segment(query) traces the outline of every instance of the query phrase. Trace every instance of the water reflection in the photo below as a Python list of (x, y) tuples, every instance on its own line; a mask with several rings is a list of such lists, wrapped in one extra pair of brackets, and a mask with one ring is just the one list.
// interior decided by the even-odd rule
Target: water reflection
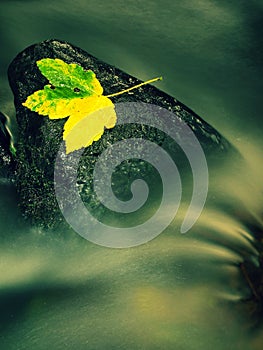
[[(5, 229), (6, 235), (2, 233), (0, 286), (1, 304), (2, 341), (6, 349), (46, 348), (51, 347), (57, 349), (69, 348), (91, 349), (120, 348), (133, 349), (137, 348), (150, 349), (190, 349), (205, 348), (225, 349), (227, 343), (228, 348), (243, 349), (259, 349), (255, 335), (252, 346), (249, 328), (253, 321), (246, 310), (244, 300), (250, 297), (252, 292), (240, 269), (240, 265), (245, 259), (256, 265), (258, 261), (258, 252), (253, 234), (239, 215), (240, 204), (234, 193), (225, 200), (225, 208), (220, 203), (220, 182), (222, 175), (218, 170), (218, 189), (214, 187), (207, 206), (198, 222), (188, 234), (180, 235), (177, 230), (180, 224), (180, 216), (161, 236), (146, 244), (135, 248), (120, 250), (108, 249), (91, 244), (78, 236), (73, 232), (45, 232), (40, 229), (21, 225), (17, 231), (12, 223), (18, 214), (11, 214), (16, 205), (16, 199), (9, 197), (10, 188), (6, 193), (2, 188), (2, 201), (8, 203), (8, 212), (12, 218), (6, 222)], [(233, 214), (233, 206), (237, 211), (238, 216)], [(230, 175), (226, 172), (225, 180)]]

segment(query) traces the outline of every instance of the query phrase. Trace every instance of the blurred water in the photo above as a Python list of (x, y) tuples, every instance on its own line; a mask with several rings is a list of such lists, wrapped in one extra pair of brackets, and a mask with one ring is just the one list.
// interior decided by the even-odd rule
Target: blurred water
[(57, 38), (69, 41), (96, 56), (144, 80), (163, 74), (164, 80), (159, 87), (188, 105), (229, 139), (240, 151), (246, 160), (241, 165), (235, 157), (222, 167), (220, 163), (210, 174), (210, 196), (204, 212), (195, 227), (186, 236), (174, 235), (181, 216), (158, 238), (140, 247), (123, 250), (112, 250), (96, 246), (82, 239), (72, 232), (44, 232), (23, 222), (16, 208), (17, 199), (11, 186), (0, 185), (1, 244), (0, 273), (0, 320), (2, 328), (0, 339), (0, 349), (151, 349), (262, 349), (263, 329), (252, 332), (251, 327), (253, 322), (242, 301), (252, 293), (237, 265), (246, 258), (256, 262), (258, 254), (250, 225), (262, 227), (262, 151), (261, 130), (263, 125), (261, 116), (262, 66), (262, 29), (261, 22), (263, 7), (262, 1), (149, 1), (63, 1), (58, 3), (49, 1), (2, 1), (0, 19), (1, 33), (0, 110), (14, 117), (13, 97), (8, 86), (6, 71), (9, 63), (15, 55), (27, 46), (48, 38)]

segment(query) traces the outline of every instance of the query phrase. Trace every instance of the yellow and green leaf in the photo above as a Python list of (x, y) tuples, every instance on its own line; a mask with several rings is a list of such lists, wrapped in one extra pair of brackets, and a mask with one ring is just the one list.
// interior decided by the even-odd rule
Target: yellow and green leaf
[(36, 62), (38, 67), (43, 75), (47, 78), (49, 83), (41, 90), (39, 90), (28, 96), (23, 105), (33, 111), (43, 116), (47, 116), (51, 119), (59, 119), (69, 117), (64, 126), (63, 138), (66, 145), (66, 154), (90, 145), (101, 138), (105, 128), (109, 129), (115, 127), (117, 119), (113, 103), (108, 97), (116, 96), (157, 80), (162, 78), (157, 78), (111, 95), (103, 96), (103, 89), (94, 72), (90, 70), (85, 70), (79, 65), (74, 63), (68, 64), (60, 59), (45, 58)]
[[(111, 128), (115, 126), (116, 122), (116, 115), (114, 110), (114, 106), (110, 99), (102, 95), (103, 89), (94, 72), (90, 70), (85, 71), (80, 65), (74, 64), (68, 64), (59, 59), (54, 59), (46, 58), (36, 62), (42, 74), (48, 79), (49, 84), (45, 85), (43, 89), (35, 92), (27, 98), (23, 105), (35, 112), (41, 115), (47, 116), (51, 119), (57, 119), (69, 117), (64, 127), (63, 139), (66, 141), (66, 152), (69, 153), (75, 150), (91, 145), (93, 141), (98, 140), (104, 132), (104, 128)], [(84, 130), (82, 125), (81, 130), (76, 127), (74, 132), (72, 131), (79, 121), (86, 117), (90, 120), (86, 124), (88, 129)], [(88, 116), (93, 112), (109, 106), (113, 107), (105, 112), (99, 114), (101, 118), (96, 118)]]

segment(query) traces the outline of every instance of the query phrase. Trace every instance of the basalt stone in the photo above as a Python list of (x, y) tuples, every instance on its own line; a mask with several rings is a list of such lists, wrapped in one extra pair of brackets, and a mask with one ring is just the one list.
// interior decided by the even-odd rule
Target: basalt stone
[[(104, 89), (104, 95), (111, 94), (141, 83), (141, 81), (114, 67), (99, 60), (81, 49), (66, 42), (55, 40), (48, 40), (29, 47), (19, 54), (9, 66), (8, 74), (11, 88), (14, 94), (14, 99), (19, 130), (19, 138), (16, 145), (17, 151), (16, 184), (20, 199), (20, 206), (24, 215), (34, 222), (49, 227), (53, 227), (64, 220), (59, 210), (54, 191), (54, 164), (62, 140), (63, 126), (66, 119), (56, 120), (51, 120), (27, 109), (22, 104), (30, 94), (42, 88), (47, 82), (46, 78), (42, 75), (36, 65), (36, 61), (45, 58), (59, 58), (68, 63), (78, 63), (85, 69), (90, 69), (94, 71)], [(158, 129), (136, 123), (137, 124), (120, 125), (105, 131), (101, 139), (85, 149), (80, 161), (77, 184), (83, 201), (95, 212), (103, 214), (105, 209), (99, 202), (92, 190), (92, 177), (94, 166), (98, 157), (109, 144), (129, 138), (142, 138), (175, 152), (175, 158), (181, 159), (185, 158), (180, 152), (178, 145), (174, 145), (171, 139)], [(231, 148), (228, 142), (214, 129), (192, 111), (174, 98), (170, 96), (151, 85), (147, 85), (128, 93), (111, 98), (114, 103), (125, 102), (142, 102), (159, 106), (173, 112), (176, 117), (184, 121), (194, 132), (205, 152), (208, 161), (223, 159)], [(148, 178), (152, 184), (160, 180), (154, 169), (144, 161), (137, 160), (133, 162), (128, 161), (119, 166), (119, 173), (115, 177), (115, 194), (124, 200), (129, 198), (132, 179), (137, 176)]]

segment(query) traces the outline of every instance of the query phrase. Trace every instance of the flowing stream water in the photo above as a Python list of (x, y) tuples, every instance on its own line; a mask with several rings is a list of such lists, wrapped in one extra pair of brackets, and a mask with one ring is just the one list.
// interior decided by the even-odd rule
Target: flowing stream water
[(15, 191), (12, 185), (2, 182), (0, 188), (0, 350), (41, 349), (149, 349), (204, 350), (208, 349), (259, 350), (263, 345), (263, 325), (246, 301), (254, 293), (239, 265), (245, 260), (258, 266), (259, 246), (254, 234), (262, 232), (262, 143), (261, 136), (263, 124), (261, 116), (262, 66), (262, 25), (263, 5), (261, 1), (166, 1), (80, 1), (2, 1), (0, 18), (1, 34), (0, 110), (11, 117), (10, 128), (16, 134), (14, 106), (6, 75), (7, 66), (17, 53), (33, 43), (50, 38), (63, 39), (143, 80), (163, 74), (164, 80), (157, 86), (177, 98), (200, 115), (228, 139), (238, 150), (242, 156), (231, 155), (223, 162), (219, 161), (210, 171), (209, 196), (203, 212), (195, 226), (185, 236), (177, 233), (183, 215), (180, 211), (175, 220), (160, 236), (144, 245), (127, 249), (110, 249), (95, 245), (83, 239), (72, 230), (47, 232), (25, 222), (19, 213)]

